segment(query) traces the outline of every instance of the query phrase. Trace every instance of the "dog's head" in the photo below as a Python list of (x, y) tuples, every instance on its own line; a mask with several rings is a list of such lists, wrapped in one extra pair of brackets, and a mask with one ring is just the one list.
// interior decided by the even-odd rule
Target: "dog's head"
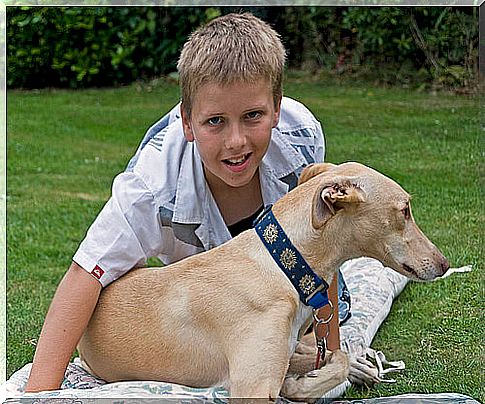
[(301, 174), (299, 184), (307, 183), (306, 187), (313, 189), (313, 198), (311, 224), (316, 231), (331, 231), (336, 243), (341, 243), (342, 252), (354, 256), (367, 256), (375, 258), (402, 274), (414, 280), (427, 281), (443, 275), (449, 267), (448, 261), (423, 233), (415, 223), (411, 210), (409, 194), (393, 180), (370, 168), (358, 163), (346, 163), (338, 165), (322, 163), (308, 166)]

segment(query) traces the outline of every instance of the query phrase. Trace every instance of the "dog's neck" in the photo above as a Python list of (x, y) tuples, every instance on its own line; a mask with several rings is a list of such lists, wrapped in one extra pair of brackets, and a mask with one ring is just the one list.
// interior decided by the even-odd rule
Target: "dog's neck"
[(258, 235), (275, 262), (286, 275), (298, 292), (300, 296), (300, 300), (316, 309), (328, 304), (328, 297), (326, 292), (329, 285), (317, 274), (312, 270), (311, 266), (304, 258), (276, 219), (271, 208), (266, 210), (256, 222), (254, 227)]
[[(345, 254), (338, 240), (339, 233), (332, 231), (323, 231), (314, 229), (311, 222), (311, 215), (312, 203), (311, 199), (293, 198), (286, 198), (294, 195), (288, 194), (284, 199), (290, 199), (285, 205), (288, 203), (294, 208), (292, 210), (283, 208), (278, 202), (273, 207), (273, 213), (283, 229), (294, 245), (316, 274), (330, 285), (337, 270), (345, 261), (355, 257), (351, 254)], [(304, 214), (297, 214), (295, 210), (304, 212)]]

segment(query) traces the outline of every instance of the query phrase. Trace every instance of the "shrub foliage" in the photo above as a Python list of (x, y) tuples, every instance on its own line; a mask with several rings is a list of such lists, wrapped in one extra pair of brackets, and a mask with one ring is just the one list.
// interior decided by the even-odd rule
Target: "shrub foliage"
[[(130, 83), (135, 80), (155, 77), (175, 71), (180, 48), (192, 30), (220, 14), (241, 9), (220, 7), (8, 7), (7, 12), (7, 82), (10, 87), (38, 88), (48, 86), (72, 87), (107, 86)], [(453, 86), (467, 87), (476, 84), (478, 72), (478, 8), (438, 7), (309, 7), (254, 7), (247, 9), (272, 24), (281, 35), (288, 52), (288, 65), (292, 68), (311, 70), (325, 69), (336, 74), (354, 74), (364, 71), (371, 72), (377, 78), (402, 84), (411, 78)]]

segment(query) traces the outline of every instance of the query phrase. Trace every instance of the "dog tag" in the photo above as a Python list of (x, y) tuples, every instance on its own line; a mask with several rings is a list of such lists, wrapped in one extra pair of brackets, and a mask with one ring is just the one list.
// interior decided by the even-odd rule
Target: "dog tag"
[(322, 338), (317, 341), (317, 346), (321, 360), (323, 360), (325, 359), (326, 349), (326, 338)]
[(317, 358), (315, 368), (318, 369), (320, 364), (320, 360), (324, 361), (327, 347), (326, 346), (326, 338), (318, 338), (316, 342), (317, 350)]

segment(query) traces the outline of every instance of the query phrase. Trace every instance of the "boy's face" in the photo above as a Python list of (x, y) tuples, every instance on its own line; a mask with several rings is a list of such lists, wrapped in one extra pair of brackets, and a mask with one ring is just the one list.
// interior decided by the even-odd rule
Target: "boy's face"
[(267, 80), (262, 79), (252, 84), (241, 82), (225, 85), (210, 83), (202, 86), (193, 97), (191, 117), (187, 117), (183, 107), (181, 111), (185, 138), (189, 141), (195, 141), (203, 163), (206, 179), (211, 188), (216, 187), (241, 187), (249, 184), (256, 174), (259, 165), (267, 150), (270, 141), (272, 128), (277, 125), (280, 111), (280, 102), (275, 109), (271, 86)]

